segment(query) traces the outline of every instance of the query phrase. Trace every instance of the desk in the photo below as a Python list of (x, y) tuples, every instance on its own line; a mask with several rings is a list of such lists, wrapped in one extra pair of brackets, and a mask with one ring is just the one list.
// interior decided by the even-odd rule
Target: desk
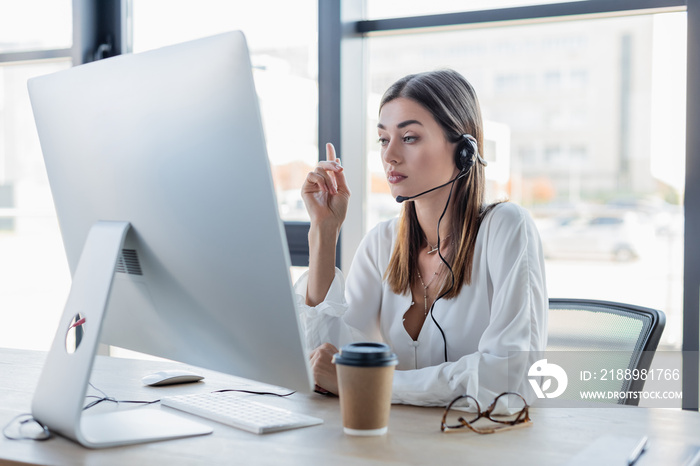
[[(184, 464), (228, 465), (232, 464), (295, 465), (439, 464), (446, 465), (467, 464), (564, 465), (600, 435), (610, 434), (649, 435), (651, 448), (682, 442), (700, 444), (700, 415), (695, 412), (630, 407), (616, 408), (533, 408), (530, 413), (534, 423), (531, 427), (492, 435), (480, 435), (465, 431), (452, 434), (441, 434), (439, 427), (442, 409), (392, 405), (389, 433), (383, 437), (353, 438), (342, 433), (338, 399), (316, 394), (295, 394), (288, 398), (265, 397), (263, 401), (325, 419), (324, 425), (264, 435), (255, 435), (206, 420), (214, 429), (213, 435), (100, 450), (87, 450), (59, 436), (45, 442), (0, 440), (0, 465), (22, 463), (61, 465), (90, 464), (106, 465), (157, 464), (177, 465)], [(145, 374), (168, 368), (189, 366), (179, 364), (104, 357), (96, 358), (92, 382), (109, 395), (119, 399), (153, 400), (163, 396), (229, 388), (241, 383), (241, 379), (214, 372), (196, 369), (207, 377), (203, 383), (156, 388), (142, 386), (140, 379)], [(20, 350), (0, 349), (0, 425), (4, 427), (17, 414), (29, 412), (33, 393), (46, 353)], [(154, 405), (135, 409), (169, 409)]]

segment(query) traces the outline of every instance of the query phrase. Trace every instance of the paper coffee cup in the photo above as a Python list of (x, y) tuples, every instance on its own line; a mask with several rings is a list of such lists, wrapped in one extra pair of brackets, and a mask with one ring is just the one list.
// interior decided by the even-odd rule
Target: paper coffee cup
[(391, 402), (393, 375), (395, 366), (398, 362), (397, 357), (386, 344), (366, 342), (368, 343), (353, 343), (342, 347), (339, 353), (334, 355), (333, 360), (337, 367), (337, 373), (342, 419), (345, 433), (350, 435), (369, 436), (383, 435), (387, 432)]

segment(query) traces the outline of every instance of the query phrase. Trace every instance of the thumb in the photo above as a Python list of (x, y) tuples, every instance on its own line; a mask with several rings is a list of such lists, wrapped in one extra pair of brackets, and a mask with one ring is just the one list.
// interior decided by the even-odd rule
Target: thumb
[[(337, 186), (339, 192), (345, 192), (350, 194), (350, 192), (344, 172), (344, 170), (339, 171), (334, 173)], [(336, 159), (336, 163), (340, 164), (340, 159)]]

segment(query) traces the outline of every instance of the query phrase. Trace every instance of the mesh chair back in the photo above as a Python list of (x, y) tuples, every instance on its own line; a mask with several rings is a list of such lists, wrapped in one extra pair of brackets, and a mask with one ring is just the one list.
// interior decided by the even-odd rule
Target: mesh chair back
[[(649, 369), (655, 351), (665, 324), (665, 315), (660, 311), (648, 308), (621, 303), (602, 301), (575, 299), (553, 299), (549, 301), (549, 322), (547, 351), (579, 351), (582, 366), (591, 369), (591, 352), (599, 352), (595, 357), (597, 368), (614, 370), (620, 369)], [(644, 385), (644, 380), (619, 380), (613, 377), (606, 380), (596, 379), (583, 381), (580, 377), (570, 377), (569, 384), (574, 397), (578, 396), (578, 389), (622, 392), (631, 391), (641, 391)], [(638, 405), (639, 400), (632, 398), (605, 399), (613, 403)], [(572, 355), (572, 360), (576, 359), (579, 355)]]

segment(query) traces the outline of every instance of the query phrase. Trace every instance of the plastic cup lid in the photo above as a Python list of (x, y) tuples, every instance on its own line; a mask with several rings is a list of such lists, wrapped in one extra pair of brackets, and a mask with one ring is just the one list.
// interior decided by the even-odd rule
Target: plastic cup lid
[(374, 367), (392, 366), (398, 363), (397, 356), (393, 353), (388, 345), (382, 343), (368, 342), (358, 342), (349, 344), (342, 347), (339, 353), (335, 354), (333, 358), (333, 363), (351, 366)]

